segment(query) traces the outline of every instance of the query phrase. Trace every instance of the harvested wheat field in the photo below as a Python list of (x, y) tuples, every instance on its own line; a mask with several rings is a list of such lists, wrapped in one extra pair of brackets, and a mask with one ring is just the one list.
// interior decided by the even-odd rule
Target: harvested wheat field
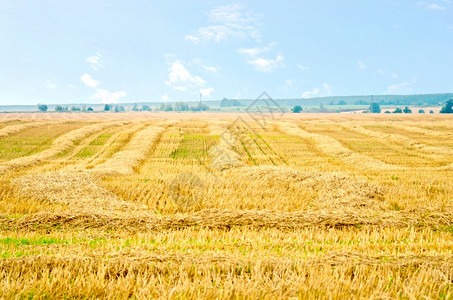
[(304, 114), (255, 118), (246, 114), (185, 113), (150, 113), (0, 114), (0, 298), (294, 298), (453, 299), (453, 119), (447, 115), (403, 116), (386, 115)]

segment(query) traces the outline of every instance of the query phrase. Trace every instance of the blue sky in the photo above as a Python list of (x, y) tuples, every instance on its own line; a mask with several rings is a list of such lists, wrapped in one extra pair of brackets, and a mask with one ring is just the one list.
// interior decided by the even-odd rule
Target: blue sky
[(112, 0), (46, 1), (0, 0), (0, 105), (48, 103), (99, 103), (155, 101), (197, 101), (201, 92), (204, 99), (240, 98), (255, 98), (264, 90), (275, 98), (291, 98), (346, 95), (434, 93), (453, 92), (453, 0), (411, 1), (384, 0), (374, 1), (335, 0), (327, 1), (191, 1), (116, 1)]

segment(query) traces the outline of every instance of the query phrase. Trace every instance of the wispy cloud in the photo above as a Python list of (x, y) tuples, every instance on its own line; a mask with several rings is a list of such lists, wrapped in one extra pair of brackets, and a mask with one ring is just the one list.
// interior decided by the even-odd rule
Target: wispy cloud
[(53, 90), (51, 89), (56, 89), (57, 87), (51, 80), (47, 80), (45, 83), (45, 87), (48, 89)]
[(247, 56), (252, 57), (252, 58), (257, 56), (260, 54), (265, 53), (272, 49), (276, 44), (274, 41), (273, 43), (269, 43), (267, 46), (263, 47), (246, 48), (242, 48), (238, 49), (238, 52)]
[(97, 99), (101, 103), (105, 104), (118, 103), (120, 98), (121, 98), (127, 95), (125, 91), (111, 92), (105, 89), (96, 89), (96, 93), (90, 97), (93, 99)]
[(327, 96), (331, 94), (331, 86), (326, 83), (324, 83), (322, 87), (323, 88), (315, 88), (311, 90), (303, 92), (302, 94), (302, 98), (306, 98), (319, 97)]
[(205, 80), (198, 76), (195, 76), (190, 73), (182, 63), (180, 60), (176, 60), (171, 63), (169, 70), (169, 79), (165, 83), (169, 86), (173, 87), (173, 89), (180, 91), (186, 91), (189, 87), (201, 86), (205, 84)]
[(358, 68), (361, 69), (366, 69), (367, 67), (362, 61), (358, 61), (357, 64), (358, 64)]
[(392, 78), (397, 79), (399, 77), (397, 73), (393, 73), (391, 74)]
[(262, 72), (271, 72), (275, 69), (283, 66), (284, 57), (278, 54), (275, 59), (266, 58), (261, 55), (271, 50), (277, 43), (271, 43), (264, 47), (246, 48), (242, 48), (238, 49), (238, 52), (244, 55), (246, 58), (247, 63), (253, 65), (256, 70)]
[(445, 10), (447, 9), (443, 6), (433, 3), (426, 6), (426, 8), (430, 10)]
[(192, 63), (198, 65), (202, 70), (210, 73), (214, 73), (218, 72), (218, 68), (216, 67), (205, 64), (202, 59), (198, 58), (194, 58), (193, 60), (192, 58)]
[(388, 86), (387, 90), (387, 94), (394, 94), (405, 93), (409, 93), (413, 92), (412, 85), (413, 87), (413, 83), (411, 82), (402, 82), (400, 83)]
[(87, 86), (92, 88), (96, 88), (99, 84), (100, 82), (98, 80), (94, 80), (89, 74), (85, 74), (81, 76), (80, 80)]
[(302, 64), (297, 64), (298, 68), (304, 71), (309, 69), (309, 67), (308, 66), (300, 65)]
[(290, 79), (288, 79), (285, 81), (286, 85), (291, 86), (293, 86), (294, 82), (294, 80)]
[(167, 94), (165, 94), (161, 97), (161, 101), (165, 101), (165, 102), (169, 100), (169, 98)]
[(200, 40), (207, 41), (213, 41), (218, 42), (228, 40), (234, 38), (251, 38), (258, 41), (260, 40), (260, 34), (256, 24), (256, 19), (252, 13), (241, 6), (236, 4), (231, 5), (219, 6), (212, 9), (208, 16), (208, 23), (212, 24), (198, 29), (196, 34), (190, 34), (185, 36), (185, 39), (198, 44)]
[(85, 60), (90, 66), (94, 71), (97, 71), (103, 67), (101, 60), (102, 56), (100, 53), (96, 53), (96, 55), (88, 57)]
[(213, 73), (215, 73), (219, 70), (216, 67), (203, 65), (202, 68), (207, 71)]
[(284, 57), (280, 55), (278, 55), (275, 59), (257, 58), (246, 61), (250, 64), (254, 66), (254, 67), (257, 71), (266, 73), (271, 72), (275, 69), (283, 66), (284, 61)]
[(200, 41), (201, 40), (197, 37), (192, 35), (186, 35), (185, 38), (185, 40), (193, 42), (194, 44), (198, 44)]

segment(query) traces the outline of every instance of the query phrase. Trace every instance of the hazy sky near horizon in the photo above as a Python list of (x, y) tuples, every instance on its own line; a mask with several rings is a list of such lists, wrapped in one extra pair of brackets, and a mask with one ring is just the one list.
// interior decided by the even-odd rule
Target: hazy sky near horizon
[(100, 103), (156, 101), (197, 101), (201, 92), (204, 100), (228, 98), (255, 98), (264, 90), (275, 98), (291, 98), (348, 95), (434, 93), (453, 92), (453, 0), (407, 1), (390, 0), (362, 1), (356, 0), (284, 1), (219, 1), (215, 0), (179, 1), (122, 1), (108, 0), (48, 1), (0, 0), (0, 105), (48, 103)]

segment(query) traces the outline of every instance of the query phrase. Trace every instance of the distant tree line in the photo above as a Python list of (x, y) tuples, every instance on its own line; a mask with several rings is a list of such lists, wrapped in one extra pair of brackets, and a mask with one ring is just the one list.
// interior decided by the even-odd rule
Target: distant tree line
[(209, 110), (209, 106), (203, 103), (198, 103), (191, 105), (189, 103), (185, 102), (177, 102), (173, 105), (168, 103), (166, 104), (162, 103), (158, 108), (155, 109), (158, 111), (174, 111), (179, 112), (190, 111), (194, 112), (201, 111), (205, 111)]
[(76, 112), (79, 111), (88, 112), (86, 111), (90, 112), (94, 111), (92, 107), (90, 106), (88, 106), (88, 107), (84, 105), (80, 107), (76, 106), (73, 106), (70, 108), (67, 106), (56, 105), (55, 107), (55, 111), (60, 112), (68, 111), (68, 110)]
[(235, 107), (242, 106), (242, 105), (239, 101), (235, 99), (231, 99), (223, 98), (220, 102), (220, 107)]

